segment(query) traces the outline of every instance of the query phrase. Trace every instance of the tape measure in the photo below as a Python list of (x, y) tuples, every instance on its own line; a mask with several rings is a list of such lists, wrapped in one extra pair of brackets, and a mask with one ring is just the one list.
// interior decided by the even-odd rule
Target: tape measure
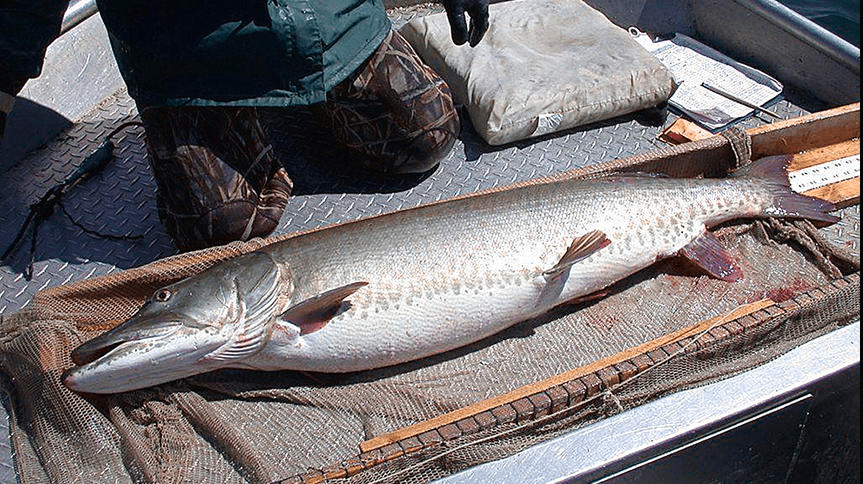
[(821, 164), (815, 165), (795, 171), (789, 173), (789, 179), (792, 189), (796, 192), (801, 193), (835, 183), (837, 183), (860, 176), (860, 154), (857, 154), (845, 157)]

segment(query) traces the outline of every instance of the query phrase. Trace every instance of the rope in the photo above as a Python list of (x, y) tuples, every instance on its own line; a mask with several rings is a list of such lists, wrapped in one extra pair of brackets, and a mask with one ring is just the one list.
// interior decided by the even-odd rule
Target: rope
[(751, 138), (749, 134), (742, 128), (738, 126), (733, 126), (719, 133), (730, 142), (731, 147), (735, 160), (735, 164), (731, 167), (732, 171), (749, 163), (752, 155)]

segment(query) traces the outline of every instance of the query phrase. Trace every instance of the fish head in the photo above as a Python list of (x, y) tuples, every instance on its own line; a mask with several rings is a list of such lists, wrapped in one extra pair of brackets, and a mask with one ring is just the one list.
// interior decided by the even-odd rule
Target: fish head
[(131, 318), (118, 326), (77, 347), (70, 356), (77, 366), (64, 373), (62, 380), (72, 390), (89, 393), (113, 393), (147, 387), (228, 366), (233, 362), (257, 351), (265, 344), (273, 314), (283, 302), (283, 292), (291, 286), (289, 275), (266, 253), (251, 253), (218, 264), (203, 272), (157, 290)]

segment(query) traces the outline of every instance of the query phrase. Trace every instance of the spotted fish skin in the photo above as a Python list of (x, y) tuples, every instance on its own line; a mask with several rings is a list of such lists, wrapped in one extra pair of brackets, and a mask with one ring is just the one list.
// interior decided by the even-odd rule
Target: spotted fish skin
[[(193, 325), (214, 325), (230, 335), (219, 349), (218, 367), (329, 372), (347, 372), (388, 366), (429, 356), (472, 343), (569, 301), (591, 295), (665, 257), (682, 253), (716, 277), (733, 282), (744, 275), (707, 229), (729, 220), (750, 217), (783, 216), (834, 222), (830, 203), (792, 193), (784, 170), (789, 159), (775, 157), (759, 161), (725, 179), (677, 179), (643, 176), (564, 181), (526, 186), (433, 204), (308, 233), (268, 246), (250, 256), (249, 262), (216, 266), (168, 290), (186, 294), (183, 284), (222, 285), (220, 301), (237, 300), (253, 318), (220, 316), (226, 303), (200, 297), (177, 303), (170, 314), (183, 314), (187, 305), (197, 307)], [(111, 361), (111, 352), (91, 363), (89, 357), (112, 342), (121, 341), (117, 349), (137, 344), (135, 338), (123, 339), (122, 324), (115, 335), (80, 351), (82, 366), (69, 373), (65, 383), (78, 390), (107, 392), (154, 384), (139, 373), (133, 379), (108, 371), (88, 373), (87, 366)], [(175, 372), (176, 379), (212, 369), (214, 358), (205, 356), (183, 366)], [(254, 289), (228, 287), (231, 280), (241, 280)], [(210, 322), (202, 323), (201, 308), (211, 308)], [(150, 310), (149, 320), (160, 321), (157, 311)], [(254, 267), (253, 277), (242, 274)]]
[[(269, 343), (284, 349), (261, 354), (247, 365), (263, 369), (293, 368), (312, 371), (345, 372), (385, 366), (423, 357), (474, 342), (566, 302), (592, 294), (684, 248), (706, 235), (708, 228), (735, 218), (762, 216), (766, 213), (830, 220), (828, 203), (794, 195), (786, 186), (783, 159), (768, 159), (746, 172), (727, 179), (676, 179), (646, 176), (564, 181), (530, 186), (410, 210), (342, 226), (336, 231), (324, 230), (265, 249), (276, 260), (288, 260), (300, 298), (355, 281), (367, 281), (369, 285), (350, 297), (351, 308), (332, 319), (322, 330), (303, 336), (300, 342), (276, 334)], [(557, 263), (574, 237), (593, 231), (603, 232), (611, 243), (578, 262), (561, 278), (551, 281), (542, 274)], [(731, 263), (726, 279), (739, 279), (739, 270)]]

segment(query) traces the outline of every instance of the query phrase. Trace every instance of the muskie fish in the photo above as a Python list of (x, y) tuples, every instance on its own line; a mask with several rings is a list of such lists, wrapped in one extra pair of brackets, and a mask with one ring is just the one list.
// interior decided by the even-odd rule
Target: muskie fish
[(527, 186), (424, 206), (303, 234), (221, 263), (189, 278), (158, 290), (128, 321), (79, 346), (71, 355), (77, 366), (62, 376), (66, 386), (80, 392), (109, 393), (138, 389), (221, 368), (347, 372), (377, 368), (419, 359), (469, 344), (570, 301), (589, 296), (667, 256), (681, 255), (695, 262), (714, 277), (732, 282), (743, 274), (708, 229), (731, 219), (750, 217), (789, 217), (835, 222), (830, 203), (791, 192), (785, 170), (789, 157), (770, 157), (753, 163), (725, 179), (678, 179), (644, 176), (619, 176)]

